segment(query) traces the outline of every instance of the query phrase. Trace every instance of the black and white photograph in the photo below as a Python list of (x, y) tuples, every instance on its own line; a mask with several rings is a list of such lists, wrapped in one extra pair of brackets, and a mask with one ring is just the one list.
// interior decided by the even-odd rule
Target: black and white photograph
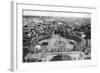
[[(70, 61), (87, 60), (91, 60), (91, 13), (79, 12), (70, 12), (64, 11), (66, 12), (52, 11), (43, 11), (36, 10), (38, 11), (32, 10), (23, 10), (22, 13), (23, 13), (22, 18), (22, 53), (22, 59), (23, 63), (42, 62), (62, 61)], [(47, 14), (49, 15), (45, 15), (45, 13)], [(41, 14), (38, 14), (39, 13)]]
[(96, 34), (96, 27), (97, 23), (96, 16), (96, 8), (94, 7), (74, 6), (73, 4), (72, 6), (68, 5), (59, 5), (39, 4), (35, 4), (31, 2), (15, 2), (11, 4), (15, 7), (11, 8), (13, 9), (11, 14), (12, 14), (12, 38), (11, 63), (11, 67), (13, 71), (32, 71), (37, 70), (58, 69), (64, 68), (66, 69), (70, 67), (76, 67), (95, 66), (97, 63), (97, 49), (98, 47), (94, 45), (97, 45), (96, 41), (98, 40)]

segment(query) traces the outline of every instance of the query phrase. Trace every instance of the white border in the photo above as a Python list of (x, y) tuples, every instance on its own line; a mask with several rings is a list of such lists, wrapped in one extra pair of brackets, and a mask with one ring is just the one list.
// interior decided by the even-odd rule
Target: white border
[[(79, 7), (63, 6), (56, 6), (52, 5), (54, 6), (50, 5), (49, 6), (47, 5), (39, 5), (33, 4), (33, 5), (29, 3), (25, 4), (16, 2), (12, 3), (14, 4), (14, 18), (13, 22), (14, 20), (13, 31), (14, 31), (13, 34), (13, 42), (14, 40), (13, 49), (14, 49), (13, 52), (12, 68), (15, 71), (21, 71), (34, 70), (32, 71), (36, 70), (41, 69), (39, 70), (46, 69), (53, 69), (60, 68), (73, 67), (88, 66), (92, 66), (96, 65), (97, 61), (96, 63), (97, 60), (96, 59), (96, 47), (93, 45), (97, 44), (94, 42), (95, 40), (94, 36), (96, 36), (95, 33), (95, 29), (94, 29), (97, 23), (96, 22), (96, 10), (95, 8), (87, 7), (89, 8), (83, 7)], [(54, 62), (48, 62), (50, 63), (46, 62), (36, 63), (32, 63), (26, 64), (28, 63), (22, 63), (22, 11), (23, 9), (38, 10), (46, 10), (51, 11), (49, 10), (53, 11), (51, 10), (56, 11), (63, 11), (67, 12), (65, 11), (76, 12), (81, 12), (79, 13), (83, 12), (90, 13), (91, 15), (91, 19), (92, 33), (92, 37), (91, 41), (92, 39), (91, 45), (92, 43), (92, 53), (91, 51), (92, 55), (91, 54), (92, 58), (91, 60), (75, 61), (70, 61)]]

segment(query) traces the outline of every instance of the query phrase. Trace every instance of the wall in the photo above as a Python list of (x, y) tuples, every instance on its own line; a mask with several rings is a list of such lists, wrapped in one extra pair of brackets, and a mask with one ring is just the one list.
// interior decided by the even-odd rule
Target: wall
[[(37, 71), (40, 73), (40, 72), (43, 73), (52, 73), (50, 72), (59, 73), (63, 73), (61, 72), (68, 73), (92, 73), (96, 72), (94, 73), (99, 73), (100, 65), (99, 60), (100, 62), (100, 56), (99, 58), (100, 52), (99, 54), (100, 49), (98, 49), (99, 47), (99, 42), (100, 38), (99, 40), (100, 35), (99, 33), (100, 29), (99, 26), (100, 28), (99, 22), (100, 24), (99, 20), (100, 16), (99, 11), (100, 13), (100, 1), (98, 0), (31, 0), (35, 2), (33, 3), (40, 4), (47, 4), (62, 5), (72, 5), (83, 6), (87, 6), (85, 7), (89, 6), (93, 6), (97, 7), (97, 11), (98, 15), (97, 13), (98, 24), (94, 26), (97, 26), (93, 28), (96, 29), (96, 36), (97, 34), (96, 38), (95, 36), (97, 44), (96, 47), (97, 45), (98, 55), (98, 63), (97, 67), (90, 67), (74, 68), (67, 68), (67, 69), (65, 68), (53, 70)], [(10, 41), (11, 43), (10, 39), (11, 41), (10, 36), (11, 33), (10, 28), (10, 16), (11, 18), (10, 9), (10, 0), (0, 0), (0, 50), (1, 48), (0, 53), (0, 73), (5, 73), (3, 72), (8, 73), (10, 73), (11, 72), (9, 68), (10, 66), (10, 44), (11, 46)], [(26, 0), (28, 1), (30, 0)]]

